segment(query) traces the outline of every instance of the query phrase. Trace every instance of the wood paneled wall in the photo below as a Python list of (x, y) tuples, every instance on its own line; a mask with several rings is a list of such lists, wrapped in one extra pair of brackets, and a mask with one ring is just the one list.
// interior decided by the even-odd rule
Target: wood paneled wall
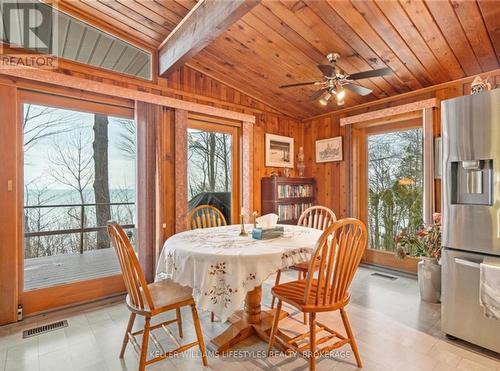
[[(470, 94), (470, 80), (460, 80), (455, 83), (440, 87), (438, 86), (433, 89), (428, 89), (420, 94), (417, 93), (385, 100), (381, 103), (374, 102), (359, 109), (353, 108), (342, 112), (319, 116), (315, 118), (304, 120), (304, 144), (306, 159), (306, 175), (317, 178), (318, 196), (318, 203), (325, 206), (332, 208), (338, 217), (352, 216), (351, 205), (351, 155), (351, 141), (352, 129), (348, 126), (340, 127), (340, 118), (422, 100), (435, 97), (444, 100), (464, 95)], [(339, 136), (343, 136), (343, 161), (319, 164), (315, 163), (315, 140)], [(435, 207), (439, 212), (441, 201), (441, 181), (435, 180)], [(434, 133), (435, 137), (440, 135), (440, 111), (436, 110)], [(497, 73), (489, 78), (493, 87), (500, 83), (500, 73)]]
[[(317, 182), (317, 201), (319, 205), (327, 206), (332, 209), (338, 218), (351, 215), (349, 198), (350, 178), (350, 128), (346, 127), (340, 127), (340, 117), (337, 115), (330, 115), (313, 120), (304, 122), (304, 150), (306, 165), (306, 175), (316, 178)], [(315, 140), (328, 138), (342, 136), (343, 140), (343, 161), (326, 163), (316, 163), (315, 158)]]

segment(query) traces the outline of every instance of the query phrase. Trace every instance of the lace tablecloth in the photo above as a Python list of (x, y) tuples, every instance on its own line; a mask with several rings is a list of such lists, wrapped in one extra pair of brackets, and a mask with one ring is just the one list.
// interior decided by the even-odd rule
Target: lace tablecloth
[[(255, 240), (250, 237), (239, 237), (240, 225), (233, 225), (221, 227), (190, 230), (172, 236), (165, 243), (157, 265), (156, 280), (171, 279), (179, 284), (193, 288), (193, 296), (199, 309), (214, 312), (217, 317), (224, 321), (241, 307), (247, 293), (263, 283), (269, 276), (278, 270), (308, 260), (322, 231), (305, 227), (285, 225), (284, 236), (268, 240)], [(245, 230), (251, 231), (252, 227), (248, 225)]]

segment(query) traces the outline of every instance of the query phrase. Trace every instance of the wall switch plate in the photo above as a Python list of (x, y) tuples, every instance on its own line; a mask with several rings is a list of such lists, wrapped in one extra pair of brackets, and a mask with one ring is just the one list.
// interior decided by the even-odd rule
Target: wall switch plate
[(12, 192), (13, 190), (13, 182), (12, 180), (8, 180), (7, 183), (7, 190), (8, 192)]

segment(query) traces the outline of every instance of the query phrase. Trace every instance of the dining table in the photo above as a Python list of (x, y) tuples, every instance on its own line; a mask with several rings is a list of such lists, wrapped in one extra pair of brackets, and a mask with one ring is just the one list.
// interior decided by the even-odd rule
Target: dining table
[[(198, 308), (205, 311), (213, 312), (218, 319), (230, 322), (230, 326), (221, 334), (211, 340), (217, 351), (224, 352), (250, 336), (256, 335), (267, 342), (275, 309), (262, 310), (262, 285), (271, 275), (292, 265), (309, 260), (322, 231), (307, 227), (291, 225), (283, 225), (283, 236), (261, 240), (252, 238), (251, 231), (254, 225), (246, 225), (245, 230), (250, 232), (246, 235), (241, 235), (241, 225), (230, 225), (210, 228), (188, 230), (174, 235), (167, 239), (163, 247), (158, 261), (155, 280), (171, 279), (181, 285), (192, 287), (193, 297)], [(289, 315), (286, 311), (280, 311), (280, 320)]]

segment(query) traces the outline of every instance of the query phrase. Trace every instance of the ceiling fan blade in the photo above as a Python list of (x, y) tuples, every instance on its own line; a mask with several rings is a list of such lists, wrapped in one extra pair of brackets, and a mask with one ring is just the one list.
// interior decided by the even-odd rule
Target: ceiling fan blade
[(393, 73), (393, 71), (389, 68), (382, 68), (380, 69), (372, 70), (356, 73), (353, 74), (349, 76), (349, 80), (356, 80), (375, 77), (383, 76), (388, 75)]
[(299, 86), (315, 85), (321, 83), (321, 81), (310, 81), (308, 82), (304, 82), (289, 84), (285, 85), (281, 85), (280, 88), (298, 87)]
[(335, 69), (333, 66), (329, 65), (323, 65), (319, 64), (321, 65), (317, 65), (318, 69), (322, 72), (324, 76), (331, 77), (335, 75)]
[(372, 90), (371, 89), (358, 85), (357, 85), (349, 83), (348, 84), (344, 84), (343, 87), (348, 89), (362, 96), (370, 95), (368, 94), (372, 93)]
[(320, 89), (313, 93), (309, 98), (310, 101), (313, 101), (320, 97), (325, 92), (329, 89), (325, 87), (325, 88)]

